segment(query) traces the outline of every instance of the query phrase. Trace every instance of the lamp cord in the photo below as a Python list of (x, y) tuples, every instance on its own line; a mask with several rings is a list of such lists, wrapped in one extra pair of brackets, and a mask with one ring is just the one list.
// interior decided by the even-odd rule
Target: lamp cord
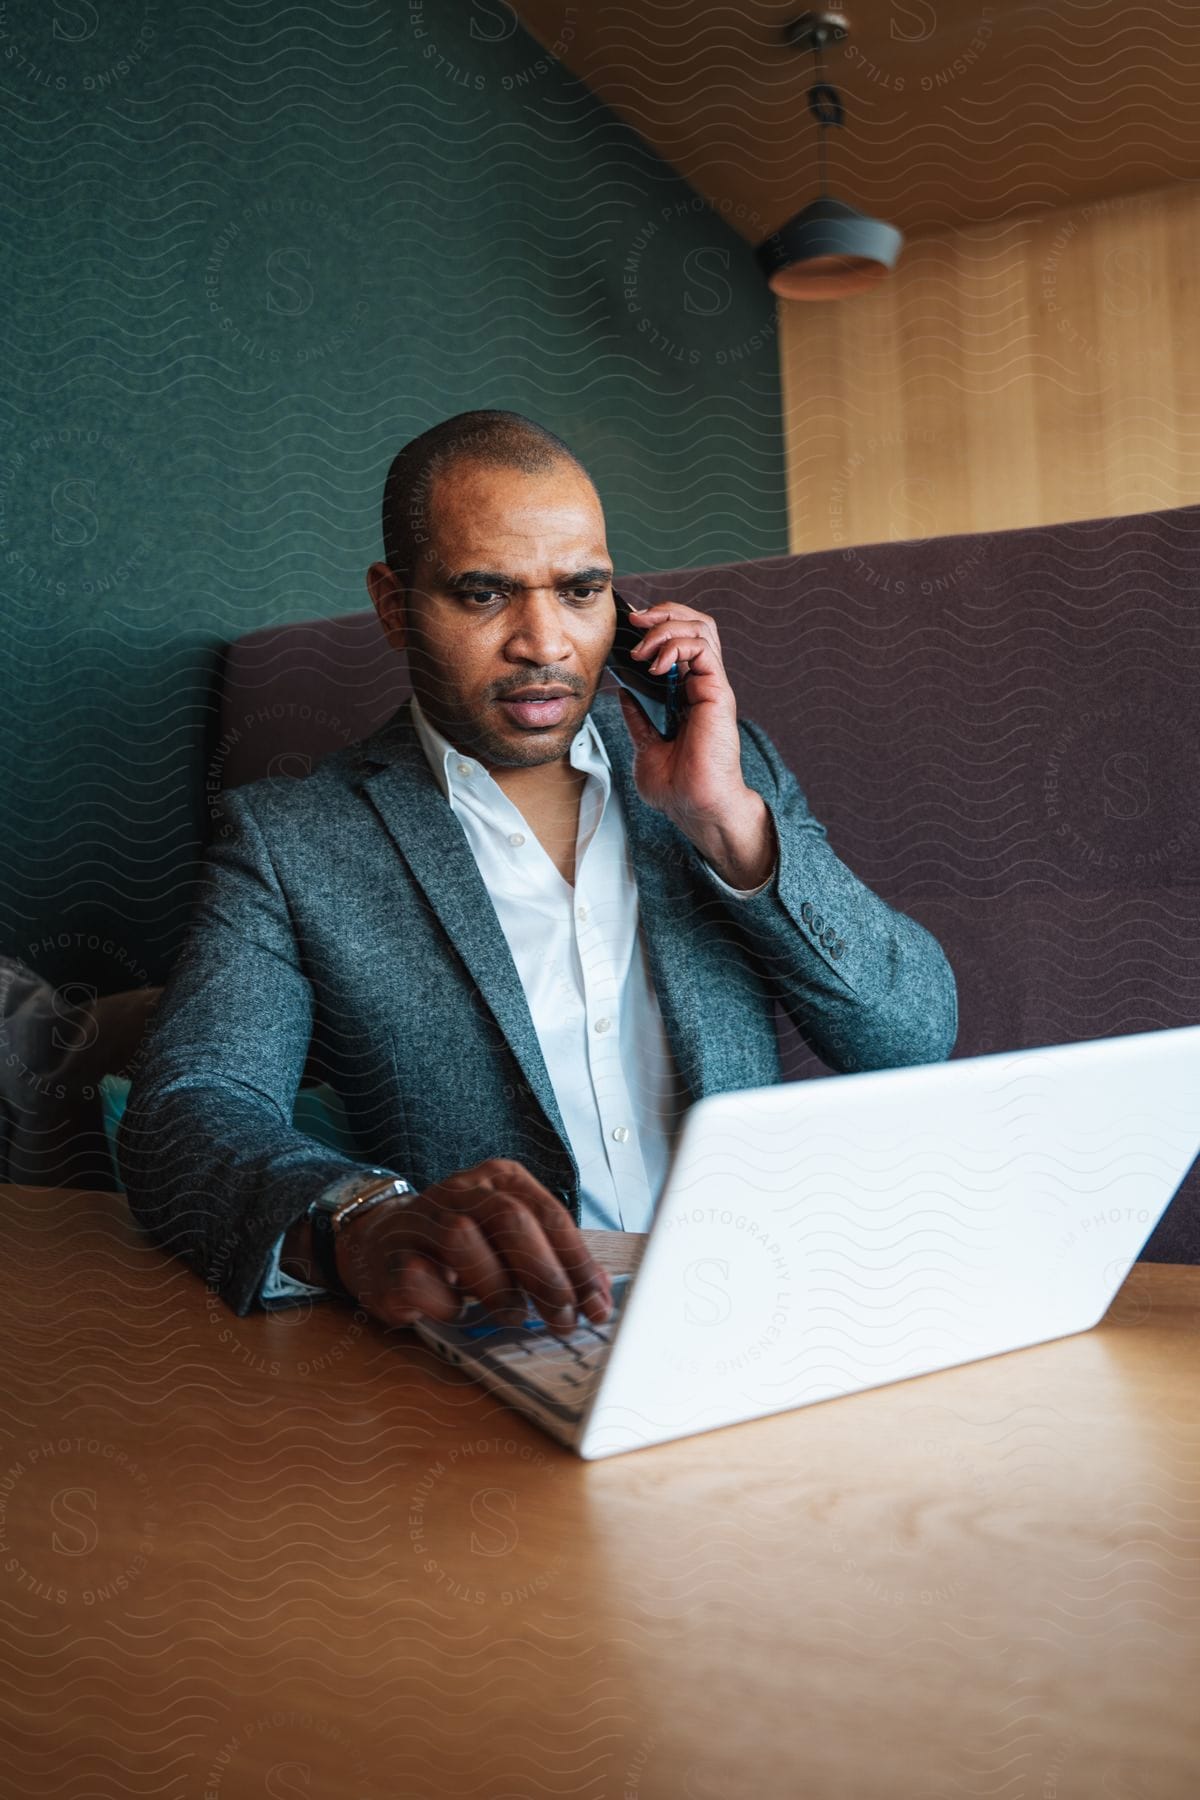
[(821, 199), (828, 198), (828, 151), (827, 134), (830, 126), (840, 126), (844, 121), (844, 108), (838, 91), (824, 79), (825, 72), (823, 58), (824, 38), (818, 32), (813, 45), (816, 79), (808, 94), (809, 108), (818, 124), (818, 174)]
[(822, 121), (819, 126), (818, 141), (818, 172), (820, 197), (823, 199), (828, 197), (828, 131), (829, 127), (827, 121)]
[[(820, 198), (828, 197), (828, 141), (827, 136), (829, 127), (827, 119), (818, 110), (818, 170)], [(823, 54), (823, 37), (818, 33), (814, 47), (815, 73), (814, 98), (819, 97), (821, 89), (825, 86)]]

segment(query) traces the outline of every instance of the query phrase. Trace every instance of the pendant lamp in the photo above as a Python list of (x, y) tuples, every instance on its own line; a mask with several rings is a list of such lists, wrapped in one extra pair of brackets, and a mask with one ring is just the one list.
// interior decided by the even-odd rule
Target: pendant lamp
[(844, 109), (839, 93), (824, 78), (823, 52), (827, 43), (843, 43), (850, 30), (845, 14), (829, 12), (804, 13), (785, 28), (785, 42), (814, 53), (816, 79), (807, 96), (809, 108), (818, 124), (819, 196), (755, 248), (755, 255), (772, 291), (785, 299), (822, 300), (847, 297), (868, 289), (895, 267), (904, 239), (899, 229), (866, 215), (829, 193), (827, 177), (827, 132), (844, 124)]

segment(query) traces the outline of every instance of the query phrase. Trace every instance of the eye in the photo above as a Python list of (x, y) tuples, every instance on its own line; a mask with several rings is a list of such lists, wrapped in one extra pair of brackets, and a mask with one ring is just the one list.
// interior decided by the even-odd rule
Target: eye
[[(459, 597), (474, 610), (479, 610), (498, 601), (504, 601), (508, 596), (500, 590), (460, 590)], [(577, 603), (586, 604), (604, 591), (603, 584), (577, 584), (561, 591)]]

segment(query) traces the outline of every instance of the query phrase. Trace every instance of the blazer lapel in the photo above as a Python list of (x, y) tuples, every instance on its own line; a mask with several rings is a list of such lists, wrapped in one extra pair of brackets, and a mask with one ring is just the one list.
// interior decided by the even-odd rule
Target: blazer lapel
[(463, 962), (517, 1060), (535, 1099), (559, 1136), (573, 1165), (575, 1161), (538, 1041), (521, 981), (490, 897), (461, 826), (431, 772), (406, 702), (385, 726), (362, 745), (363, 786)]
[[(429, 768), (406, 703), (361, 749), (365, 790), (466, 967), (515, 1056), (532, 1093), (558, 1135), (571, 1162), (575, 1161), (515, 964), (467, 839)], [(672, 1052), (694, 1101), (722, 1086), (710, 1066), (717, 1049), (713, 1034), (700, 1031), (705, 1008), (689, 967), (685, 948), (697, 928), (697, 897), (690, 849), (670, 821), (640, 800), (633, 777), (633, 747), (615, 695), (598, 694), (590, 712), (608, 753), (615, 789), (623, 808), (630, 855), (638, 888), (639, 918), (652, 979)]]

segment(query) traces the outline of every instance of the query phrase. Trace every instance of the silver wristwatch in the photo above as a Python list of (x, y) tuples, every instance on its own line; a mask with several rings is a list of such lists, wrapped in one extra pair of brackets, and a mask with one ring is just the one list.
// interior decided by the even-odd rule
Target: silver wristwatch
[(308, 1214), (311, 1224), (313, 1253), (324, 1283), (328, 1288), (346, 1292), (337, 1270), (336, 1242), (348, 1219), (385, 1200), (402, 1199), (407, 1202), (416, 1197), (416, 1191), (409, 1182), (385, 1170), (355, 1170), (342, 1180), (332, 1184), (310, 1202)]
[(335, 1233), (356, 1206), (390, 1197), (416, 1196), (410, 1183), (386, 1169), (369, 1169), (354, 1171), (348, 1176), (332, 1184), (311, 1202), (310, 1210), (319, 1208), (330, 1214), (334, 1222)]

